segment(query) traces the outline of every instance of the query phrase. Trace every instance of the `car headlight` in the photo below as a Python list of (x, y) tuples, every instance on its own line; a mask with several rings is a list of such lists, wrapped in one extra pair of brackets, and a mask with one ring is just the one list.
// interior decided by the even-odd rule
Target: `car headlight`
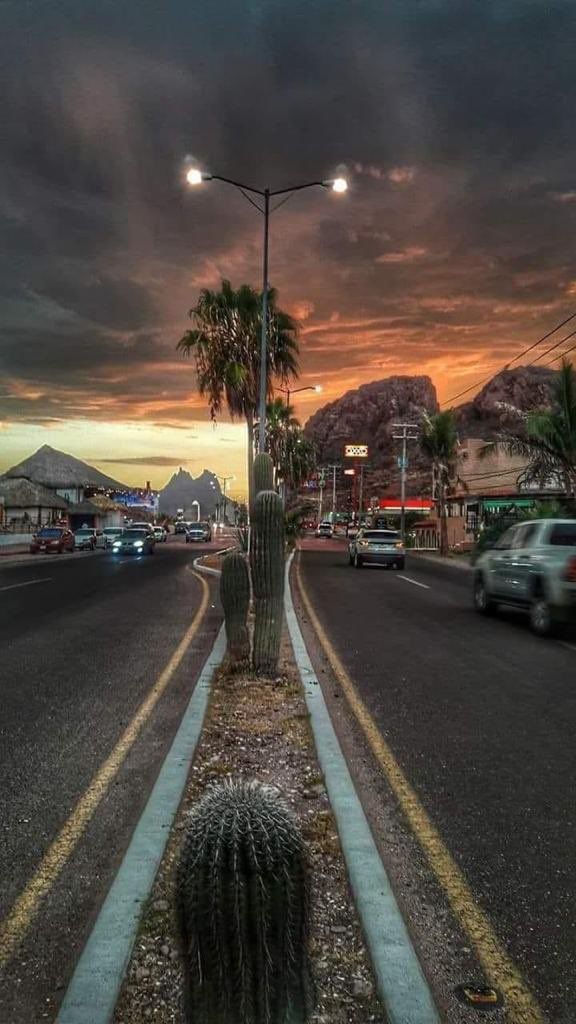
[(122, 544), (118, 541), (117, 541), (113, 543), (113, 548), (115, 549), (119, 549), (121, 545)]
[(134, 543), (134, 547), (138, 548), (142, 548), (143, 546), (143, 542), (139, 541), (135, 542)]
[(369, 542), (365, 540), (360, 540), (357, 542), (357, 546), (360, 547), (367, 547), (369, 546)]

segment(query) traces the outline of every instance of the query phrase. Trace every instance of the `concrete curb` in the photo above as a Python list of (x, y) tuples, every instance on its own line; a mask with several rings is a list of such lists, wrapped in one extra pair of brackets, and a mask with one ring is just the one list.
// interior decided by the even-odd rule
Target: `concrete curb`
[(439, 1024), (439, 1018), (429, 988), (396, 901), (332, 724), (322, 691), (309, 657), (295, 611), (290, 588), (291, 554), (286, 567), (285, 609), (294, 655), (301, 678), (319, 760), (337, 825), (356, 906), (358, 910), (372, 961), (379, 992), (385, 1006), (390, 1024)]
[(187, 780), (192, 759), (201, 731), (214, 672), (222, 662), (227, 647), (223, 625), (202, 670), (187, 708), (115, 879), (111, 887), (77, 965), (57, 1017), (58, 1024), (108, 1024), (112, 1019), (139, 925), (143, 904), (149, 896), (162, 858)]
[[(202, 555), (194, 559), (193, 566), (195, 570), (201, 573), (218, 577), (221, 575), (221, 571), (201, 564), (201, 559), (206, 556)], [(232, 546), (212, 553), (217, 556), (224, 554), (229, 551), (234, 549)]]

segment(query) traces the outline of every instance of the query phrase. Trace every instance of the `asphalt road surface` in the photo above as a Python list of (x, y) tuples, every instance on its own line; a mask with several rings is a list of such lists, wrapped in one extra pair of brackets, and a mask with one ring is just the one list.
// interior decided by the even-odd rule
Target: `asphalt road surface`
[[(178, 537), (157, 546), (155, 556), (119, 557), (100, 552), (49, 559), (39, 556), (32, 562), (0, 567), (0, 922), (8, 914), (103, 762), (107, 758), (176, 649), (200, 605), (204, 588), (192, 571), (192, 560), (207, 547), (186, 544)], [(77, 959), (140, 816), (221, 620), (212, 595), (199, 631), (77, 843), (73, 843), (62, 871), (50, 886), (13, 956), (0, 967), (0, 1021), (4, 1024), (22, 1024), (53, 1019)]]
[(537, 639), (530, 633), (522, 616), (512, 612), (493, 619), (483, 619), (471, 609), (470, 572), (408, 557), (404, 572), (349, 567), (345, 549), (321, 551), (303, 550), (299, 556), (303, 581), (319, 619), (377, 725), (488, 918), (501, 943), (517, 965), (552, 1024), (576, 1022), (576, 643)]

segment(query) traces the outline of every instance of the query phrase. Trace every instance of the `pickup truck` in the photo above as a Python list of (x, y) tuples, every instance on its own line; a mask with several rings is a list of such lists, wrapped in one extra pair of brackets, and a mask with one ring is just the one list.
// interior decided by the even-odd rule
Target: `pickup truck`
[(531, 627), (538, 636), (551, 635), (561, 623), (576, 621), (576, 520), (560, 519), (525, 521), (512, 526), (501, 536), (493, 547), (483, 552), (475, 563), (473, 596), (476, 610), (485, 615), (494, 612), (498, 605), (515, 605), (527, 610)]

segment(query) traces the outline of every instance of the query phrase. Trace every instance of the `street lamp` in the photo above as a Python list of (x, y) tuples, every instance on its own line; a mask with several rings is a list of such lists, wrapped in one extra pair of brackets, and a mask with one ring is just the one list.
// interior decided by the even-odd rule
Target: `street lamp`
[[(198, 186), (207, 181), (217, 180), (231, 185), (240, 191), (257, 210), (264, 215), (262, 310), (259, 397), (259, 451), (265, 451), (266, 431), (266, 388), (268, 295), (269, 220), (271, 213), (290, 198), (293, 193), (314, 187), (328, 188), (338, 194), (346, 193), (349, 184), (344, 177), (315, 181), (280, 189), (272, 190), (268, 188), (258, 189), (220, 175), (202, 172), (199, 168), (191, 166), (186, 173), (186, 180), (190, 186)], [(280, 196), (284, 197), (274, 208), (270, 209), (270, 200)], [(264, 201), (263, 207), (250, 196), (260, 196)]]
[(322, 393), (322, 387), (319, 383), (314, 385), (304, 386), (294, 389), (278, 387), (274, 389), (286, 395), (286, 407), (290, 408), (290, 396), (297, 393), (310, 390), (318, 393)]

